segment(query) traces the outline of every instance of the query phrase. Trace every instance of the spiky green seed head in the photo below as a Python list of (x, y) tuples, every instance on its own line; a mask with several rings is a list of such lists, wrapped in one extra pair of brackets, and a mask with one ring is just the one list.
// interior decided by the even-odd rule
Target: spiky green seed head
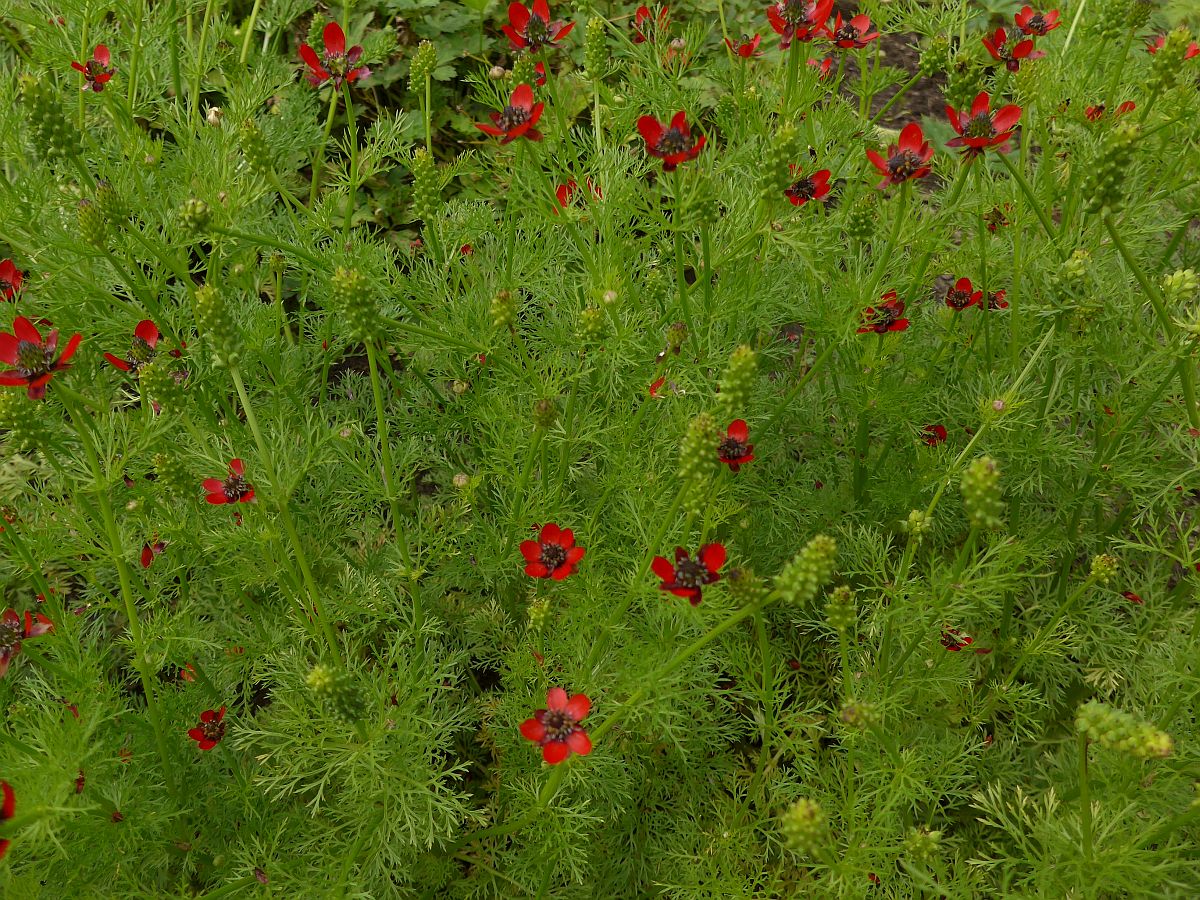
[(241, 332), (236, 325), (221, 292), (211, 285), (203, 285), (195, 290), (195, 306), (198, 330), (208, 345), (215, 363), (219, 367), (231, 367), (237, 365), (243, 348)]
[(817, 801), (807, 798), (803, 798), (794, 802), (780, 817), (779, 824), (786, 844), (792, 851), (805, 856), (816, 856), (829, 841), (829, 827), (825, 812)]
[(1170, 735), (1138, 717), (1098, 701), (1090, 701), (1079, 708), (1076, 719), (1076, 731), (1101, 746), (1142, 759), (1165, 758), (1173, 753), (1173, 741)]
[(730, 356), (727, 366), (720, 380), (718, 400), (723, 413), (730, 418), (744, 416), (750, 405), (757, 368), (757, 353), (748, 345), (743, 344), (737, 347)]
[(963, 472), (960, 488), (968, 520), (971, 526), (983, 530), (995, 530), (1001, 528), (1003, 524), (1001, 517), (1004, 507), (1001, 497), (1000, 470), (996, 460), (986, 455), (972, 461)]
[(835, 569), (837, 545), (835, 540), (825, 535), (817, 535), (811, 539), (781, 571), (776, 577), (775, 584), (784, 602), (793, 605), (806, 605), (815, 600), (820, 590), (832, 577)]
[(423, 97), (426, 78), (431, 77), (437, 66), (437, 53), (435, 45), (426, 39), (419, 43), (410, 63), (409, 92), (419, 93)]

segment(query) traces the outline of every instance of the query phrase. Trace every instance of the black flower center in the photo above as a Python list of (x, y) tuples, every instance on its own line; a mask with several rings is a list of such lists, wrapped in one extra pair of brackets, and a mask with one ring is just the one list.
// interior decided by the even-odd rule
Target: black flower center
[(1046, 21), (1041, 13), (1037, 13), (1027, 22), (1025, 28), (1027, 33), (1044, 36), (1046, 32)]
[(924, 164), (920, 156), (913, 150), (906, 149), (898, 151), (887, 160), (887, 168), (889, 175), (893, 181), (902, 181), (913, 177)]
[(682, 587), (691, 588), (698, 588), (708, 583), (709, 571), (703, 564), (696, 560), (685, 558), (677, 563), (675, 567), (675, 582)]
[(656, 150), (663, 155), (672, 155), (689, 152), (694, 147), (694, 139), (691, 133), (672, 126), (666, 129), (660, 137), (656, 144)]
[(576, 722), (566, 710), (547, 710), (541, 720), (545, 730), (545, 741), (565, 741), (577, 728)]
[(565, 563), (567, 559), (567, 550), (558, 544), (541, 543), (540, 562), (552, 572)]
[(523, 35), (530, 49), (537, 49), (550, 41), (550, 31), (549, 22), (534, 14), (528, 21)]
[(231, 502), (237, 502), (250, 491), (244, 476), (232, 474), (223, 482), (223, 492), (227, 500)]
[(507, 104), (501, 112), (497, 121), (498, 127), (507, 132), (527, 122), (530, 117), (530, 111), (523, 107), (515, 107)]
[(135, 373), (152, 360), (155, 354), (154, 350), (147, 341), (139, 336), (134, 336), (131, 348), (125, 359), (131, 370)]
[(990, 112), (982, 112), (973, 116), (967, 124), (964, 130), (964, 135), (973, 138), (989, 138), (995, 136), (996, 133)]
[(40, 376), (52, 371), (53, 355), (53, 350), (44, 344), (23, 340), (18, 342), (17, 351), (17, 370), (23, 377), (30, 378)]
[(971, 296), (970, 292), (952, 288), (947, 291), (946, 300), (947, 305), (957, 310), (961, 310), (970, 305)]
[(795, 26), (805, 23), (811, 13), (812, 5), (806, 0), (781, 0), (776, 9), (781, 19), (790, 26)]
[(199, 727), (205, 739), (215, 742), (219, 742), (223, 737), (226, 729), (225, 722), (214, 719), (208, 722), (202, 722)]
[(856, 42), (859, 38), (860, 34), (857, 28), (847, 21), (835, 33), (834, 38), (835, 42), (842, 41), (847, 41)]
[(4, 621), (0, 621), (0, 657), (9, 656), (23, 637), (23, 631), (19, 622)]
[(15, 287), (13, 283), (3, 278), (0, 278), (0, 292), (6, 293), (12, 291)]
[(816, 185), (814, 181), (811, 177), (805, 177), (795, 182), (785, 190), (785, 194), (789, 197), (806, 201), (814, 199), (816, 191)]
[(726, 436), (721, 441), (718, 447), (718, 455), (721, 460), (733, 460), (740, 459), (746, 455), (748, 451), (748, 445), (731, 436)]
[(348, 58), (346, 53), (333, 53), (327, 50), (323, 55), (323, 64), (327, 71), (336, 79), (342, 79), (347, 74), (348, 68)]

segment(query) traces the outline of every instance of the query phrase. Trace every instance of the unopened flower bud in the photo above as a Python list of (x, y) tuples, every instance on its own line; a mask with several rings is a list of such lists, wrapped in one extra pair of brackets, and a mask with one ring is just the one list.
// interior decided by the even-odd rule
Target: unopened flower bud
[(1173, 750), (1173, 742), (1170, 735), (1133, 715), (1097, 701), (1092, 701), (1082, 705), (1077, 712), (1076, 731), (1103, 747), (1125, 753), (1141, 759), (1162, 758), (1170, 755)]
[(791, 805), (780, 817), (780, 827), (787, 845), (794, 852), (807, 856), (816, 855), (829, 839), (827, 818), (820, 804), (811, 799), (802, 798)]
[(928, 862), (934, 859), (939, 851), (943, 832), (914, 827), (909, 830), (904, 847), (906, 853), (914, 860), (920, 862)]
[(971, 526), (983, 530), (995, 530), (1002, 526), (1001, 516), (1004, 506), (1001, 500), (1000, 471), (996, 461), (988, 455), (974, 459), (963, 472), (960, 488), (966, 513)]
[(504, 79), (508, 73), (504, 67), (499, 65), (494, 65), (489, 69), (488, 76), (491, 80), (496, 81)]
[(1162, 287), (1164, 295), (1169, 304), (1174, 305), (1189, 303), (1196, 299), (1196, 295), (1200, 290), (1200, 278), (1195, 271), (1189, 268), (1170, 273), (1162, 277)]
[(824, 535), (817, 535), (783, 568), (776, 578), (775, 584), (784, 602), (794, 605), (805, 605), (813, 601), (822, 587), (832, 578), (836, 559), (837, 545), (833, 539)]
[(666, 333), (668, 349), (674, 354), (679, 354), (688, 334), (687, 326), (682, 322), (675, 322), (668, 326)]
[(905, 521), (901, 525), (902, 529), (918, 542), (922, 541), (932, 527), (932, 517), (921, 510), (912, 510)]
[(206, 112), (206, 121), (209, 126), (218, 127), (221, 125), (223, 117), (223, 111), (220, 107), (214, 106), (209, 106)]
[(926, 77), (932, 77), (945, 72), (950, 68), (952, 61), (952, 52), (950, 39), (947, 35), (938, 33), (932, 36), (926, 44), (921, 48), (919, 64), (919, 72)]

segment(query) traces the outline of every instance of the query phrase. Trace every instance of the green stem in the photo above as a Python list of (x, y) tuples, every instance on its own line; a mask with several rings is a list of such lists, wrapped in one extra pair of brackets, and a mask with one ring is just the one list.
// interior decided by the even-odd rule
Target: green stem
[(764, 425), (760, 428), (760, 433), (771, 432), (775, 427), (782, 416), (795, 400), (801, 391), (821, 369), (832, 355), (837, 345), (836, 340), (830, 339), (826, 347), (803, 376), (799, 379), (794, 387), (781, 399)]
[(272, 457), (264, 439), (238, 367), (234, 366), (229, 370), (261, 459), (266, 466), (274, 488), (278, 493), (278, 507), (281, 521), (288, 536), (296, 560), (300, 568), (303, 581), (308, 592), (319, 624), (327, 640), (331, 655), (339, 668), (343, 667), (342, 655), (337, 640), (325, 611), (320, 591), (316, 584), (307, 556), (289, 509), (289, 498), (277, 476)]
[(1082, 851), (1085, 864), (1091, 864), (1093, 855), (1092, 814), (1090, 795), (1090, 782), (1088, 768), (1088, 737), (1081, 733), (1077, 735), (1079, 776), (1080, 783), (1079, 787)]
[(712, 289), (713, 273), (711, 269), (711, 237), (709, 224), (706, 220), (701, 222), (700, 229), (703, 270), (701, 274), (703, 287), (704, 301), (704, 311), (706, 318), (710, 316), (712, 311)]
[(1005, 688), (1012, 683), (1023, 666), (1039, 643), (1057, 627), (1087, 590), (1096, 582), (1090, 574), (1063, 602), (1049, 621), (1040, 628), (1013, 665), (1004, 681)]
[(1057, 243), (1058, 234), (1050, 218), (1037, 199), (1030, 184), (1021, 171), (1011, 161), (1006, 154), (1000, 152), (998, 156), (1016, 182), (1036, 214), (1043, 229), (1052, 245)]
[(785, 83), (782, 104), (781, 117), (784, 122), (790, 122), (791, 99), (793, 95), (794, 87), (798, 79), (798, 70), (800, 49), (803, 45), (794, 41), (786, 52), (788, 56), (785, 68)]
[(272, 247), (293, 255), (308, 262), (315, 267), (323, 267), (323, 261), (315, 254), (296, 245), (279, 240), (268, 235), (256, 234), (210, 225), (207, 229), (213, 234), (217, 234), (244, 241), (253, 244)]
[(343, 220), (342, 237), (344, 243), (348, 240), (353, 214), (357, 189), (357, 183), (358, 145), (355, 112), (350, 92), (349, 84), (343, 83), (342, 89), (348, 123), (348, 135), (350, 154), (346, 203), (343, 212)]
[(688, 291), (688, 287), (685, 275), (683, 233), (686, 203), (683, 193), (682, 171), (677, 167), (672, 175), (675, 192), (674, 227), (674, 243), (677, 286), (681, 310), (690, 340), (697, 340)]
[(189, 121), (194, 124), (198, 114), (201, 82), (204, 71), (204, 58), (210, 24), (213, 16), (214, 7), (217, 0), (207, 0), (203, 17), (196, 59), (196, 70), (193, 81), (189, 103), (190, 114)]
[(239, 57), (239, 65), (245, 65), (248, 58), (249, 50), (256, 23), (262, 4), (262, 0), (254, 0), (249, 19), (243, 26), (244, 30), (242, 46)]
[(330, 103), (324, 128), (322, 140), (317, 149), (312, 165), (312, 175), (309, 196), (309, 208), (313, 207), (315, 204), (327, 147), (337, 110), (338, 93), (335, 89), (330, 95)]
[(431, 120), (431, 73), (426, 73), (424, 80), (424, 94), (423, 119), (426, 149), (431, 159), (433, 159)]
[(1116, 92), (1121, 80), (1128, 57), (1129, 51), (1135, 37), (1137, 28), (1130, 28), (1123, 43), (1118, 64), (1114, 69), (1104, 96), (1107, 102), (1108, 108), (1115, 110), (1116, 106)]
[(870, 126), (876, 124), (881, 117), (919, 81), (922, 76), (919, 71), (900, 87), (897, 91), (881, 108), (869, 121)]

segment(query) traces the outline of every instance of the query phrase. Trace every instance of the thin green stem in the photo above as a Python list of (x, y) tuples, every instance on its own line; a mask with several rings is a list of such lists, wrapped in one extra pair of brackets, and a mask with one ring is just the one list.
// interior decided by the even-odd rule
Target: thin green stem
[(1088, 737), (1081, 732), (1077, 735), (1078, 755), (1079, 793), (1081, 828), (1082, 853), (1085, 864), (1091, 864), (1093, 857), (1093, 839), (1092, 812), (1090, 796), (1090, 783), (1088, 767)]
[(308, 204), (310, 208), (314, 206), (319, 188), (326, 151), (337, 110), (338, 92), (332, 89), (330, 96), (330, 102), (324, 127), (322, 140), (316, 151), (312, 165), (312, 175), (311, 179)]
[(888, 110), (912, 88), (922, 76), (919, 71), (906, 82), (905, 82), (869, 121), (870, 126), (876, 124)]
[(189, 122), (195, 124), (198, 115), (201, 83), (204, 72), (204, 59), (210, 25), (217, 0), (207, 0), (202, 21), (200, 36), (197, 50), (196, 67), (189, 99)]
[(677, 167), (673, 174), (674, 194), (674, 244), (677, 287), (680, 305), (689, 338), (693, 340), (698, 339), (691, 308), (685, 271), (683, 231), (686, 205), (683, 192), (682, 171)]
[(344, 101), (348, 123), (348, 138), (350, 153), (346, 202), (343, 212), (343, 221), (342, 236), (343, 242), (347, 241), (352, 223), (357, 187), (358, 142), (355, 112), (351, 97), (349, 84), (344, 83), (342, 87)]
[(1022, 191), (1038, 218), (1043, 230), (1052, 244), (1057, 244), (1058, 238), (1058, 233), (1049, 216), (1037, 199), (1032, 187), (1021, 171), (1011, 161), (1006, 154), (1000, 152), (998, 156)]
[(239, 64), (245, 65), (248, 58), (249, 50), (256, 23), (262, 4), (262, 0), (254, 0), (251, 12), (248, 21), (243, 24), (244, 32), (242, 45), (239, 57)]

